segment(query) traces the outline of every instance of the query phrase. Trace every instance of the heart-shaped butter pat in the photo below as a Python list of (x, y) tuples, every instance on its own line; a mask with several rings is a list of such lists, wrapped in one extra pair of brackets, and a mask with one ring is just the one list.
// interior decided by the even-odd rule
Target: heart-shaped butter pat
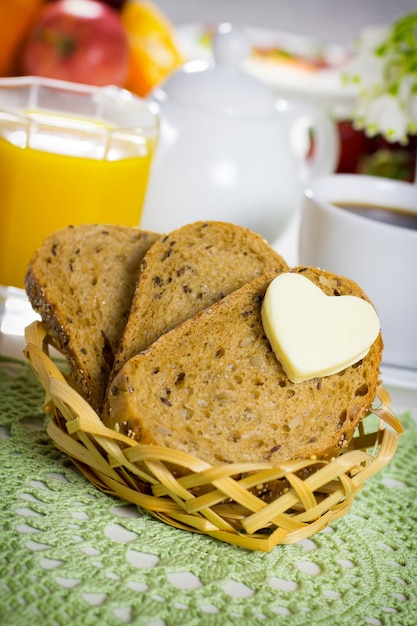
[(313, 378), (334, 374), (357, 362), (366, 355), (380, 332), (380, 323), (374, 307), (366, 301), (356, 296), (327, 296), (323, 291), (307, 278), (297, 273), (283, 273), (276, 277), (268, 287), (262, 304), (262, 320), (265, 332), (276, 356), (290, 380), (296, 383)]

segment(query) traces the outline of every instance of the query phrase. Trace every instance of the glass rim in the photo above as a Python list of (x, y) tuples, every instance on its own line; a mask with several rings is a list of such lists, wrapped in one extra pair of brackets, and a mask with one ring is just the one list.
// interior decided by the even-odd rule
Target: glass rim
[[(34, 121), (39, 113), (36, 108), (49, 112), (64, 115), (59, 125), (65, 127), (65, 114), (70, 119), (74, 120), (78, 117), (94, 120), (104, 121), (110, 123), (105, 132), (118, 134), (143, 132), (150, 136), (158, 134), (160, 125), (159, 114), (159, 108), (157, 104), (139, 97), (125, 89), (112, 85), (102, 87), (67, 81), (36, 76), (19, 76), (17, 77), (0, 77), (0, 109), (9, 115), (13, 115), (29, 123)], [(48, 90), (52, 93), (60, 93), (69, 95), (90, 98), (96, 109), (93, 114), (76, 112), (72, 112), (69, 107), (57, 108), (36, 104), (36, 97), (40, 88)], [(2, 103), (1, 92), (6, 89), (35, 89), (35, 95), (33, 103), (28, 104), (29, 111), (25, 111), (22, 105), (13, 106), (9, 103)], [(125, 125), (112, 122), (103, 113), (103, 108), (105, 104), (123, 107), (132, 113), (143, 114), (139, 122)], [(56, 119), (51, 120), (50, 125), (56, 127)], [(41, 122), (47, 125), (46, 121)], [(30, 111), (32, 107), (34, 111)]]

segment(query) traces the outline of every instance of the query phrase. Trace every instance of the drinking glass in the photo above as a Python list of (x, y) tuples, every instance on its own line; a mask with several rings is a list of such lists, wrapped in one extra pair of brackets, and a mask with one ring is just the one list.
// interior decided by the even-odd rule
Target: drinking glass
[[(15, 300), (24, 297), (24, 282), (26, 270), (32, 254), (50, 233), (62, 227), (84, 223), (139, 225), (150, 169), (159, 133), (159, 118), (153, 105), (144, 101), (125, 90), (110, 86), (101, 88), (36, 77), (13, 77), (0, 79), (0, 321), (4, 325), (9, 303), (16, 313)], [(10, 314), (7, 325), (10, 331)]]

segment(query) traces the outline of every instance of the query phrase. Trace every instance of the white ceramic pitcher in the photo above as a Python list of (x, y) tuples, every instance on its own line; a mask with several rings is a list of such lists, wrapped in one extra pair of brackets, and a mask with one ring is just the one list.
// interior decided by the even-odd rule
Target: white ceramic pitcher
[[(337, 164), (339, 141), (335, 127), (324, 111), (309, 104), (278, 100), (268, 87), (241, 69), (242, 62), (250, 53), (250, 43), (243, 29), (222, 23), (213, 39), (214, 61), (189, 61), (150, 94), (150, 100), (158, 104), (161, 124), (159, 144), (154, 159), (141, 226), (159, 232), (166, 232), (186, 223), (202, 219), (229, 221), (248, 227), (264, 236), (271, 244), (284, 231), (301, 200), (304, 183), (313, 175), (332, 172)], [(307, 130), (310, 125), (314, 130), (314, 157), (308, 162), (305, 157)]]

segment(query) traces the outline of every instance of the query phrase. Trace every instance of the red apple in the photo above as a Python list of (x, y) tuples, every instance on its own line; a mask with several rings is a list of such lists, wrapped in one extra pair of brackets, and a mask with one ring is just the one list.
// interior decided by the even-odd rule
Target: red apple
[(115, 9), (95, 0), (59, 0), (47, 5), (29, 36), (23, 53), (22, 62), (23, 74), (34, 75), (100, 86), (111, 84), (121, 86), (125, 84), (129, 66), (129, 45), (119, 15)]

